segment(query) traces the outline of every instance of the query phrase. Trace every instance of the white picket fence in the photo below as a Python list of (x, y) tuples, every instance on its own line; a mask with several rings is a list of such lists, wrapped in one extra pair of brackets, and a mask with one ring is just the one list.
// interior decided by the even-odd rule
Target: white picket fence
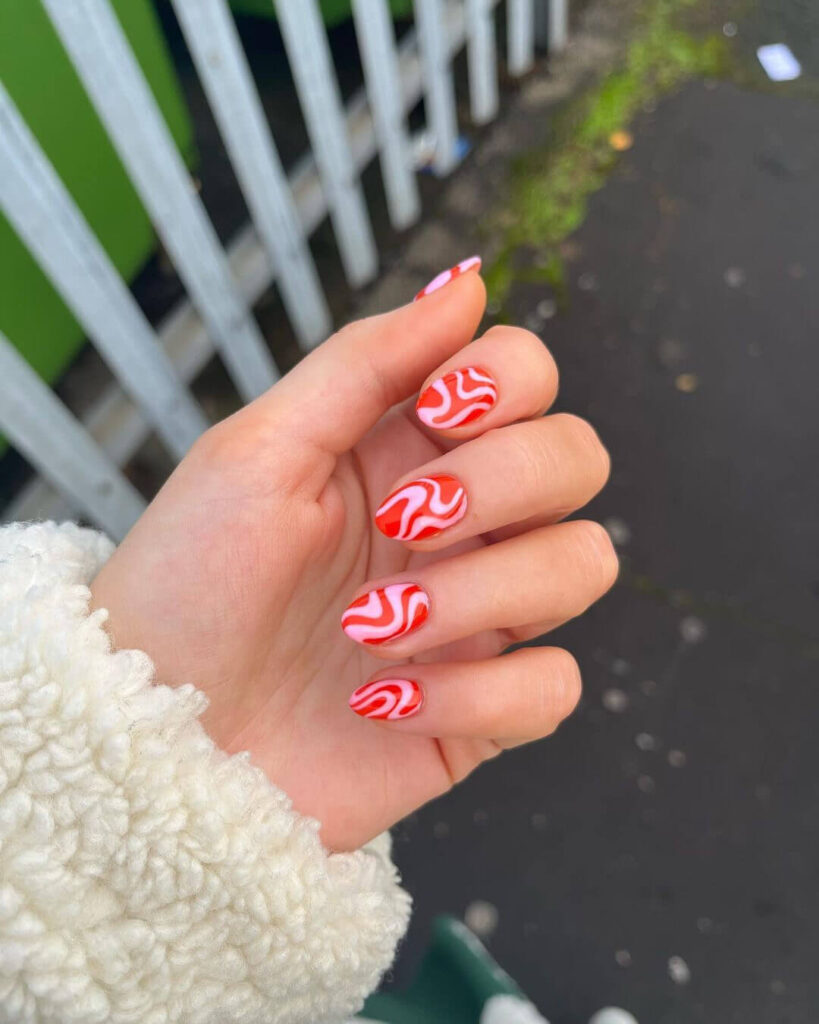
[(223, 249), (109, 0), (41, 0), (188, 294), (156, 328), (149, 323), (0, 82), (0, 207), (117, 379), (78, 421), (0, 333), (0, 430), (40, 473), (2, 512), (6, 520), (82, 516), (119, 539), (144, 509), (144, 499), (119, 471), (153, 430), (177, 461), (209, 423), (187, 386), (216, 350), (244, 400), (250, 400), (275, 382), (279, 372), (250, 310), (273, 281), (304, 351), (325, 339), (333, 326), (307, 239), (328, 214), (348, 283), (359, 288), (378, 275), (378, 257), (360, 175), (371, 160), (378, 155), (390, 220), (400, 230), (422, 215), (405, 115), (423, 96), (436, 173), (447, 174), (457, 165), (459, 132), (452, 59), (467, 47), (470, 115), (476, 125), (491, 121), (498, 111), (498, 70), (494, 9), (503, 1), (507, 23), (507, 72), (518, 77), (533, 67), (536, 40), (558, 51), (567, 39), (567, 0), (415, 0), (415, 26), (397, 45), (387, 0), (353, 0), (355, 28), (364, 69), (365, 88), (343, 105), (317, 0), (273, 0), (312, 148), (286, 176), (226, 0), (171, 0), (251, 216), (251, 222)]

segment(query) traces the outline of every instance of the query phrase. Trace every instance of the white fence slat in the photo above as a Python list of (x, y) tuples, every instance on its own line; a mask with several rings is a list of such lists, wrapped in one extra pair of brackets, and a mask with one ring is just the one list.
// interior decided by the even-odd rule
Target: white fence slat
[(226, 0), (171, 0), (174, 7), (254, 222), (272, 262), (286, 310), (299, 339), (309, 347), (326, 338), (331, 329), (331, 317), (280, 160), (264, 114), (240, 40)]
[(0, 82), (0, 207), (120, 381), (144, 410), (170, 451), (181, 459), (196, 437), (207, 428), (207, 421), (189, 393), (178, 380), (173, 367), (140, 310)]
[(382, 172), (391, 223), (400, 231), (415, 222), (420, 214), (420, 200), (414, 169), (410, 144), (405, 124), (398, 59), (392, 22), (387, 0), (353, 0), (353, 12), (367, 86), (367, 94), (372, 111), (375, 131), (379, 146)]
[(548, 46), (549, 52), (558, 52), (564, 49), (568, 41), (569, 25), (569, 0), (548, 0)]
[(249, 400), (257, 396), (277, 380), (278, 372), (253, 317), (238, 297), (223, 251), (156, 102), (108, 0), (42, 0), (46, 10), (101, 120), (197, 308), (214, 336), (215, 343), (242, 397)]
[(438, 174), (444, 175), (452, 171), (457, 163), (457, 149), (458, 129), (454, 86), (450, 55), (446, 43), (445, 33), (442, 29), (444, 21), (444, 6), (440, 0), (414, 0), (419, 44), (424, 68), (427, 127), (434, 138), (435, 150), (434, 166)]
[(477, 124), (486, 124), (497, 115), (499, 103), (498, 93), (497, 54), (494, 18), (494, 3), (490, 0), (467, 0), (467, 47), (470, 100), (472, 120)]
[(363, 285), (374, 277), (377, 271), (378, 257), (363, 193), (351, 154), (340, 93), (323, 24), (316, 0), (273, 0), (303, 112), (310, 141), (325, 191), (330, 214), (347, 278), (353, 286)]
[[(129, 401), (117, 382), (112, 382), (84, 417), (84, 423), (98, 443), (118, 463), (123, 465), (145, 439), (150, 429), (139, 407)], [(187, 381), (193, 379), (213, 354), (213, 342), (186, 296), (158, 327), (158, 333), (180, 377)], [(255, 303), (271, 283), (271, 265), (253, 227), (246, 224), (227, 249), (233, 275), (246, 302)], [(327, 212), (326, 199), (313, 155), (308, 152), (291, 172), (290, 181), (299, 216), (308, 235), (320, 224)], [(66, 518), (73, 514), (70, 505), (41, 478), (29, 483), (1, 513), (5, 522), (39, 517)], [(346, 116), (347, 132), (355, 168), (361, 172), (377, 154), (377, 147), (372, 118), (363, 89), (348, 101)], [(410, 29), (401, 39), (398, 50), (403, 108), (405, 113), (412, 109), (423, 95), (424, 78), (415, 29)], [(445, 3), (442, 30), (450, 57), (454, 56), (465, 43), (466, 25), (463, 4), (458, 0)]]
[(2, 333), (0, 331), (0, 430), (31, 464), (73, 499), (92, 521), (118, 540), (128, 531), (146, 506), (144, 500)]
[(534, 63), (534, 0), (507, 0), (508, 70), (511, 75), (519, 76), (530, 70)]

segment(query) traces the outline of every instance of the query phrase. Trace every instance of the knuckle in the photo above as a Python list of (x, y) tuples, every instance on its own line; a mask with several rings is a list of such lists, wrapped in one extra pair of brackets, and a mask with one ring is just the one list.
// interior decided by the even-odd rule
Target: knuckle
[(530, 494), (540, 494), (547, 493), (553, 484), (558, 469), (555, 448), (549, 432), (542, 429), (542, 424), (546, 421), (532, 421), (521, 425), (513, 429), (506, 428), (504, 443), (512, 445), (508, 451), (506, 464), (512, 477), (513, 486), (523, 493)]
[(557, 392), (559, 383), (559, 372), (557, 364), (549, 348), (537, 334), (524, 328), (504, 325), (496, 325), (485, 332), (484, 338), (500, 341), (517, 346), (517, 359), (532, 367), (534, 380), (544, 393), (544, 407), (548, 404)]
[(553, 682), (553, 700), (555, 716), (559, 722), (572, 714), (579, 702), (582, 692), (582, 678), (578, 663), (570, 652), (561, 648), (555, 648), (551, 653), (555, 662)]
[(230, 427), (230, 421), (226, 420), (212, 426), (197, 438), (190, 450), (188, 457), (206, 465), (212, 466), (231, 461), (235, 454), (235, 436), (233, 431)]
[(595, 599), (609, 590), (616, 580), (619, 572), (619, 560), (609, 534), (601, 524), (593, 521), (578, 521), (575, 525), (578, 532), (578, 541), (582, 564)]
[(591, 468), (596, 490), (602, 488), (610, 476), (611, 464), (610, 456), (594, 427), (586, 419), (571, 413), (560, 413), (555, 415), (571, 438), (580, 459)]
[[(522, 701), (516, 710), (516, 721), (506, 723), (507, 735), (536, 736), (549, 734), (575, 710), (581, 696), (582, 686), (580, 671), (575, 659), (567, 650), (560, 648), (539, 649), (533, 656), (527, 673), (528, 683), (522, 696)], [(528, 727), (522, 727), (521, 721), (528, 721)]]

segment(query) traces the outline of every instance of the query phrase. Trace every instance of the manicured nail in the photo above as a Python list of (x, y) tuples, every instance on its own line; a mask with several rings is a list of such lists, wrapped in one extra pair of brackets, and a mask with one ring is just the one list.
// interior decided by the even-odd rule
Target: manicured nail
[(375, 524), (387, 537), (403, 541), (428, 539), (461, 520), (466, 513), (467, 505), (466, 491), (460, 481), (451, 476), (441, 474), (416, 479), (404, 485), (389, 495), (375, 513)]
[(498, 392), (496, 381), (487, 371), (476, 366), (452, 371), (437, 379), (422, 392), (416, 403), (416, 413), (423, 424), (436, 429), (449, 429), (467, 424), (485, 414), (497, 402)]
[(341, 624), (344, 631), (351, 639), (363, 644), (378, 645), (398, 638), (419, 628), (427, 619), (429, 611), (429, 597), (422, 587), (414, 583), (397, 583), (370, 591), (350, 604), (343, 614)]
[(349, 700), (350, 708), (361, 716), (367, 718), (392, 721), (408, 718), (420, 711), (423, 703), (423, 692), (419, 684), (412, 680), (404, 679), (384, 678), (365, 684), (354, 691)]
[(440, 273), (434, 278), (420, 291), (416, 294), (414, 302), (438, 290), (456, 278), (469, 271), (474, 269), (479, 270), (481, 266), (481, 258), (478, 256), (472, 256), (460, 262), (453, 267)]

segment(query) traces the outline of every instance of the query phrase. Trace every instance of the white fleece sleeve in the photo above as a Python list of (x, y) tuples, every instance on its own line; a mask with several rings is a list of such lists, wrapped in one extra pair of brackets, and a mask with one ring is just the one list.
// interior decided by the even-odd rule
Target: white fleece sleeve
[(151, 659), (138, 650), (113, 652), (103, 627), (106, 612), (88, 613), (88, 584), (113, 549), (109, 541), (93, 531), (48, 523), (0, 528), (0, 1022), (12, 1024), (315, 1024), (343, 1019), (356, 1011), (390, 963), (409, 916), (409, 898), (399, 886), (385, 836), (354, 853), (329, 855), (320, 844), (317, 822), (295, 814), (287, 797), (242, 755), (229, 757), (214, 746), (197, 720), (207, 701), (191, 684), (174, 689), (153, 683)]

